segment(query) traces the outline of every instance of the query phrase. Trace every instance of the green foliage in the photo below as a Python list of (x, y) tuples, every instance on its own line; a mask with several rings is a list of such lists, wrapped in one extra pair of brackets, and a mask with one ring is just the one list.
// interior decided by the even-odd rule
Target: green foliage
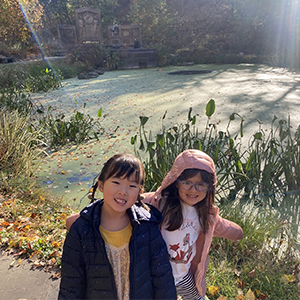
[[(170, 170), (174, 160), (179, 153), (186, 149), (192, 148), (202, 150), (212, 157), (216, 163), (219, 176), (219, 182), (220, 190), (227, 190), (233, 185), (231, 176), (224, 176), (223, 172), (230, 175), (235, 162), (232, 153), (238, 153), (238, 145), (234, 145), (234, 140), (230, 138), (229, 133), (219, 131), (218, 133), (216, 124), (210, 124), (210, 117), (214, 114), (215, 104), (214, 100), (210, 100), (207, 104), (206, 109), (207, 123), (204, 131), (200, 131), (196, 126), (197, 115), (192, 116), (192, 107), (189, 111), (187, 120), (185, 124), (175, 125), (167, 129), (163, 126), (160, 134), (153, 138), (151, 132), (147, 138), (145, 127), (148, 118), (144, 116), (140, 117), (140, 127), (139, 134), (132, 137), (131, 142), (137, 155), (143, 159), (144, 157), (139, 151), (144, 152), (148, 157), (144, 162), (146, 174), (146, 184), (145, 188), (147, 191), (154, 190), (161, 182), (168, 171)], [(162, 119), (164, 120), (167, 112), (166, 111)]]
[(88, 70), (100, 68), (104, 68), (109, 70), (113, 70), (117, 69), (120, 63), (119, 58), (117, 51), (113, 51), (109, 48), (105, 49), (101, 46), (96, 44), (86, 44), (82, 45), (79, 45), (71, 50), (68, 54), (66, 60), (69, 66), (75, 63), (82, 63), (82, 66), (85, 66), (85, 70)]
[[(207, 122), (204, 130), (200, 131), (196, 125), (197, 115), (192, 116), (192, 109), (190, 109), (186, 123), (173, 126), (169, 128), (162, 127), (161, 133), (152, 138), (151, 130), (147, 137), (145, 126), (149, 118), (145, 116), (140, 117), (140, 126), (139, 133), (132, 137), (131, 142), (134, 147), (135, 152), (144, 162), (146, 174), (146, 184), (145, 189), (148, 191), (156, 189), (170, 169), (175, 158), (183, 150), (191, 148), (202, 150), (212, 157), (215, 162), (218, 176), (217, 199), (221, 204), (241, 197), (246, 200), (252, 199), (256, 204), (278, 206), (278, 197), (283, 195), (288, 191), (299, 189), (300, 177), (299, 170), (300, 164), (299, 160), (300, 154), (300, 126), (293, 137), (288, 121), (280, 120), (275, 127), (276, 116), (273, 121), (268, 135), (259, 127), (258, 131), (253, 134), (249, 141), (247, 150), (242, 150), (241, 141), (243, 137), (243, 118), (235, 112), (230, 115), (226, 131), (218, 131), (217, 124), (212, 123), (210, 118), (215, 113), (215, 100), (211, 100), (207, 103), (206, 110)], [(240, 133), (232, 137), (229, 130), (230, 125), (237, 117), (240, 121)], [(269, 195), (267, 204), (264, 195)], [(166, 112), (162, 119), (166, 118)]]
[[(105, 32), (106, 26), (112, 25), (115, 18), (120, 25), (137, 24), (141, 26), (143, 46), (149, 48), (168, 49), (168, 53), (160, 55), (160, 65), (183, 63), (187, 61), (193, 61), (197, 63), (238, 63), (246, 61), (254, 63), (261, 60), (261, 56), (272, 55), (271, 62), (282, 67), (299, 68), (300, 64), (299, 47), (299, 31), (297, 20), (299, 13), (299, 0), (269, 0), (263, 1), (255, 0), (251, 1), (247, 0), (240, 1), (228, 0), (211, 1), (203, 0), (191, 0), (187, 1), (179, 0), (131, 0), (109, 0), (105, 1), (89, 0), (57, 1), (39, 0), (30, 1), (26, 0), (22, 4), (27, 17), (36, 35), (43, 46), (43, 50), (50, 53), (54, 51), (50, 48), (58, 48), (52, 40), (57, 39), (57, 24), (64, 24), (74, 25), (75, 8), (83, 7), (92, 7), (101, 11), (102, 21), (102, 31)], [(0, 21), (0, 54), (21, 57), (32, 51), (37, 52), (38, 48), (16, 0), (5, 0), (1, 6), (2, 12), (2, 17)], [(191, 51), (197, 51), (200, 55), (193, 55), (188, 58), (173, 56), (179, 48)], [(244, 53), (243, 57), (238, 55)]]
[[(299, 261), (295, 247), (296, 246), (294, 233), (290, 225), (286, 222), (278, 220), (278, 217), (267, 211), (258, 212), (253, 206), (247, 205), (240, 207), (225, 206), (221, 211), (222, 216), (237, 223), (243, 228), (244, 234), (244, 238), (238, 242), (235, 242), (214, 237), (210, 253), (210, 261), (207, 274), (207, 282), (208, 290), (218, 290), (213, 296), (208, 291), (208, 295), (211, 300), (216, 300), (222, 295), (227, 297), (227, 299), (244, 299), (249, 289), (253, 292), (258, 299), (296, 299), (299, 289), (295, 275)], [(239, 295), (245, 296), (244, 298), (235, 298)], [(210, 289), (210, 287), (216, 287), (216, 289)]]
[(97, 114), (97, 119), (92, 118), (90, 115), (77, 111), (72, 115), (68, 117), (63, 113), (57, 114), (53, 113), (51, 107), (49, 107), (47, 112), (39, 119), (39, 124), (35, 126), (41, 129), (42, 134), (45, 141), (50, 148), (54, 149), (58, 149), (61, 147), (70, 143), (80, 144), (81, 143), (91, 139), (99, 139), (99, 137), (105, 134), (110, 137), (115, 137), (114, 133), (118, 130), (119, 126), (118, 125), (115, 129), (108, 132), (101, 123), (107, 115), (102, 115), (102, 108), (100, 108)]
[(75, 61), (72, 59), (69, 60), (70, 57), (67, 56), (65, 59), (61, 59), (57, 60), (51, 64), (52, 68), (55, 73), (60, 74), (60, 78), (65, 79), (73, 78), (77, 77), (79, 73), (86, 71), (87, 67), (85, 63), (79, 61)]
[(87, 69), (91, 69), (103, 67), (105, 66), (106, 53), (105, 52), (101, 45), (95, 44), (81, 44), (83, 45), (78, 45), (72, 48), (67, 55), (67, 60), (68, 64), (71, 64), (75, 62), (80, 62), (85, 64), (86, 68)]
[(132, 24), (141, 24), (141, 29), (144, 47), (151, 47), (155, 48), (164, 45), (162, 46), (168, 47), (170, 43), (173, 46), (176, 42), (176, 40), (172, 38), (176, 29), (174, 25), (178, 20), (176, 17), (177, 15), (172, 6), (167, 4), (167, 1), (155, 0), (150, 1), (144, 0), (134, 0), (130, 2), (129, 22)]
[(102, 107), (98, 112), (98, 118), (95, 120), (89, 116), (78, 111), (66, 119), (64, 114), (57, 115), (53, 115), (50, 107), (46, 115), (42, 106), (38, 106), (33, 104), (29, 96), (13, 88), (0, 90), (0, 166), (1, 174), (0, 189), (10, 190), (13, 188), (24, 188), (29, 187), (34, 183), (31, 179), (33, 174), (38, 165), (38, 159), (45, 155), (44, 150), (48, 147), (56, 149), (69, 143), (80, 143), (90, 139), (98, 138), (105, 133), (110, 137), (114, 137), (114, 134), (118, 127), (113, 131), (107, 132), (100, 122), (106, 117), (102, 115)]
[(286, 120), (279, 120), (279, 141), (280, 161), (283, 169), (284, 177), (286, 178), (286, 182), (289, 190), (293, 191), (299, 189), (300, 185), (300, 125), (298, 126), (293, 137), (290, 124), (290, 119)]
[(61, 77), (58, 71), (54, 73), (54, 71), (44, 62), (35, 62), (37, 63), (24, 64), (20, 64), (12, 66), (0, 66), (0, 84), (1, 88), (14, 88), (17, 90), (23, 90), (28, 92), (32, 92), (47, 91), (51, 89), (55, 89), (61, 87), (60, 83)]
[(40, 119), (39, 124), (43, 131), (42, 130), (45, 139), (50, 147), (56, 149), (69, 143), (74, 143), (78, 144), (92, 138), (98, 137), (98, 134), (103, 134), (104, 130), (100, 127), (100, 131), (96, 132), (93, 131), (95, 124), (94, 120), (88, 115), (86, 116), (82, 113), (78, 111), (73, 115), (69, 118), (66, 118), (65, 114), (53, 115), (51, 111), (51, 107), (49, 107), (47, 114), (42, 118)]
[(29, 95), (12, 87), (10, 88), (5, 88), (1, 90), (0, 91), (0, 110), (3, 109), (7, 110), (9, 112), (18, 111), (19, 114), (26, 116), (30, 114), (39, 113), (43, 112), (42, 111), (42, 107), (35, 105), (31, 100)]
[(105, 67), (110, 70), (113, 70), (117, 69), (120, 63), (119, 57), (117, 52), (115, 51), (111, 51), (111, 50), (109, 47), (105, 52)]
[[(0, 3), (1, 18), (0, 23), (0, 36), (1, 44), (0, 48), (0, 54), (5, 55), (24, 58), (29, 51), (37, 50), (37, 47), (29, 27), (42, 27), (42, 23), (41, 18), (43, 14), (43, 9), (38, 0), (25, 0), (21, 3), (16, 0), (2, 0)], [(23, 18), (25, 13), (27, 13), (27, 18)], [(8, 53), (4, 50), (9, 48)], [(22, 3), (22, 9), (19, 8)], [(3, 49), (3, 53), (1, 53)]]
[(60, 81), (61, 77), (58, 72), (54, 73), (52, 69), (47, 67), (45, 69), (42, 65), (39, 69), (37, 66), (29, 65), (27, 71), (24, 87), (26, 91), (32, 92), (36, 92), (43, 91), (45, 92), (51, 89), (57, 89), (61, 87)]
[[(138, 150), (149, 154), (148, 158), (144, 163), (146, 173), (145, 188), (146, 191), (155, 190), (169, 170), (170, 170), (174, 160), (179, 153), (188, 148), (200, 148), (199, 140), (195, 137), (199, 134), (195, 133), (194, 120), (195, 119), (190, 116), (191, 110), (190, 108), (189, 118), (186, 124), (175, 125), (167, 130), (164, 126), (162, 129), (162, 133), (156, 135), (154, 141), (150, 131), (149, 138), (146, 135), (145, 125), (148, 121), (148, 117), (142, 116), (140, 118), (140, 127), (139, 134), (131, 138), (131, 143), (134, 147), (137, 156), (141, 156)], [(164, 120), (167, 112), (166, 111), (162, 118)]]

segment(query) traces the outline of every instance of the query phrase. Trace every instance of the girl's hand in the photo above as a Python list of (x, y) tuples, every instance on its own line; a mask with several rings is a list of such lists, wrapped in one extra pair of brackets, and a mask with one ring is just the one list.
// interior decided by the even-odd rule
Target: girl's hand
[(70, 215), (72, 216), (67, 217), (66, 222), (66, 229), (69, 231), (72, 225), (77, 219), (80, 215), (79, 213), (75, 213), (75, 214)]

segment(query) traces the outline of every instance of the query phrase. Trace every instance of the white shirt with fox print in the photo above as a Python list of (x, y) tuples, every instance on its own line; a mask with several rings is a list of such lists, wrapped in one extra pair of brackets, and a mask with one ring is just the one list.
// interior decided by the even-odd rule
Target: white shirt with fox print
[(196, 253), (196, 241), (201, 231), (201, 228), (198, 215), (194, 207), (188, 205), (181, 200), (181, 204), (183, 216), (183, 222), (180, 228), (174, 231), (168, 231), (163, 224), (161, 231), (168, 248), (170, 262), (172, 267), (173, 274), (175, 281), (175, 285), (182, 280), (182, 279), (189, 271), (191, 264), (191, 262), (194, 257)]

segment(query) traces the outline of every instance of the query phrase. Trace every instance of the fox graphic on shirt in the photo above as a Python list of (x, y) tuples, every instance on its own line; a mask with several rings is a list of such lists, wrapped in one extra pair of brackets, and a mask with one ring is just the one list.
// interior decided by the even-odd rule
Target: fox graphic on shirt
[(175, 253), (175, 256), (171, 256), (170, 252), (169, 255), (170, 262), (171, 261), (177, 263), (188, 263), (189, 260), (193, 252), (192, 251), (192, 245), (190, 245), (190, 235), (191, 234), (187, 233), (184, 238), (183, 241), (183, 249), (180, 249), (179, 243), (173, 245), (169, 245), (171, 251), (172, 249)]

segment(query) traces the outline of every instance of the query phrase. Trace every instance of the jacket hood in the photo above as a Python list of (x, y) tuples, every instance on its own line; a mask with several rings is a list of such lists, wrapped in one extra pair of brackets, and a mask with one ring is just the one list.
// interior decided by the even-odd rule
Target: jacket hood
[[(137, 203), (127, 210), (127, 212), (132, 222), (140, 223), (140, 221), (148, 221), (155, 222), (159, 224), (161, 222), (162, 218), (161, 213), (156, 208), (149, 204), (146, 205), (150, 208), (149, 209), (148, 211), (142, 204), (137, 202)], [(103, 199), (100, 199), (90, 204), (86, 207), (80, 212), (80, 216), (87, 220), (91, 221), (91, 222), (96, 224), (98, 227), (100, 224), (101, 209), (103, 204)]]
[(203, 152), (199, 150), (193, 149), (189, 149), (184, 151), (177, 156), (169, 173), (168, 172), (157, 191), (156, 194), (160, 194), (163, 189), (167, 188), (171, 184), (176, 181), (183, 171), (187, 169), (198, 169), (207, 171), (209, 173), (213, 174), (214, 178), (214, 184), (216, 187), (217, 181), (215, 165), (213, 160), (210, 156)]

